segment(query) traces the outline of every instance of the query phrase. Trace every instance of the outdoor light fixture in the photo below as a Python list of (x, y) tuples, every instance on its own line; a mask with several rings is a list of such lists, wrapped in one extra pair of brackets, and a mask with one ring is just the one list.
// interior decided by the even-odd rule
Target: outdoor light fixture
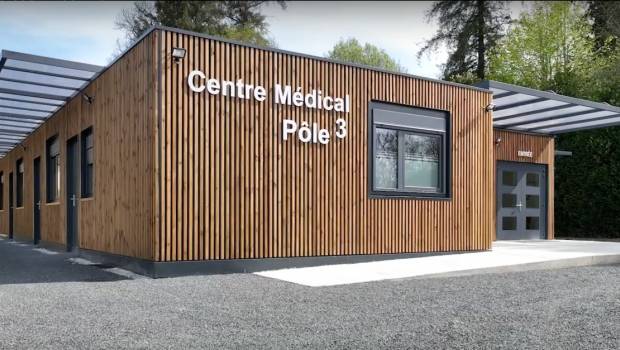
[(502, 142), (502, 138), (500, 137), (498, 137), (495, 141), (495, 145), (497, 146)]
[(179, 61), (185, 57), (186, 53), (186, 49), (182, 48), (178, 48), (174, 47), (172, 51), (172, 56), (175, 62), (178, 63), (179, 63)]
[(495, 110), (496, 106), (495, 104), (491, 103), (489, 104), (485, 107), (486, 112), (487, 111), (491, 111)]

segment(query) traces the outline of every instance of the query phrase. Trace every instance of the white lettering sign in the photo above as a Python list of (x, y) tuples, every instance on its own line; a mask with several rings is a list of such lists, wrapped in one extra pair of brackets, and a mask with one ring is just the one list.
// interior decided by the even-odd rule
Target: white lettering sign
[(533, 154), (532, 151), (525, 151), (519, 150), (518, 152), (518, 156), (520, 157), (524, 157), (533, 158)]
[[(273, 100), (276, 104), (317, 109), (342, 113), (350, 113), (350, 98), (348, 94), (343, 97), (324, 95), (321, 90), (314, 89), (305, 94), (299, 86), (295, 90), (289, 85), (274, 84)], [(248, 100), (252, 98), (257, 101), (262, 102), (267, 99), (267, 89), (259, 85), (245, 84), (241, 78), (235, 81), (220, 80), (213, 78), (207, 79), (206, 75), (200, 70), (192, 70), (188, 76), (187, 81), (190, 90), (196, 93), (201, 93), (205, 91), (212, 95), (220, 95)], [(309, 124), (303, 120), (300, 124), (290, 119), (284, 119), (282, 125), (282, 140), (287, 141), (289, 137), (296, 134), (300, 142), (310, 143), (328, 144), (330, 139), (330, 130), (321, 127), (316, 123)], [(345, 119), (337, 118), (333, 132), (337, 138), (344, 139), (347, 135), (347, 124)]]

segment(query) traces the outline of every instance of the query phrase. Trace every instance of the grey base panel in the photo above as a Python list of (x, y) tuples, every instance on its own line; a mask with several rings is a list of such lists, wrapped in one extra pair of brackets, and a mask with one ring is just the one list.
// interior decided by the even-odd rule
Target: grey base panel
[(196, 275), (242, 273), (249, 273), (277, 269), (296, 268), (326, 265), (359, 263), (364, 262), (424, 257), (451, 254), (461, 254), (478, 252), (480, 251), (463, 251), (418, 253), (360, 255), (330, 256), (250, 259), (213, 260), (163, 262), (155, 262), (94, 251), (80, 250), (79, 255), (98, 264), (117, 266), (130, 271), (155, 278), (177, 277), (181, 276)]

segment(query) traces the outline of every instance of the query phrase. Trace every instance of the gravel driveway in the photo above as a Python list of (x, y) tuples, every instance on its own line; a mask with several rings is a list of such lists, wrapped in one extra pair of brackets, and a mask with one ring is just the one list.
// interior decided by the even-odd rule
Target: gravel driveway
[[(64, 254), (48, 255), (32, 251), (32, 247), (11, 245), (2, 239), (0, 246), (0, 348), (108, 349), (113, 348), (232, 348), (329, 348), (358, 349), (397, 348), (616, 349), (620, 348), (620, 266), (601, 266), (450, 278), (396, 280), (330, 287), (311, 288), (247, 274), (161, 279), (125, 279), (94, 267), (70, 264)], [(25, 261), (29, 254), (39, 254), (38, 267)], [(23, 278), (23, 271), (27, 271), (31, 278)]]

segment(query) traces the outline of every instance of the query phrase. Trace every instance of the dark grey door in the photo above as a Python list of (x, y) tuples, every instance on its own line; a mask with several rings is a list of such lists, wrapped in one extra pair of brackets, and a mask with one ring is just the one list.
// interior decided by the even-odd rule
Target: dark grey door
[(79, 241), (78, 236), (78, 195), (79, 163), (78, 158), (79, 154), (78, 149), (78, 137), (74, 137), (67, 141), (67, 152), (66, 175), (66, 190), (67, 226), (67, 250), (72, 251), (77, 249)]
[(40, 212), (41, 204), (40, 181), (40, 157), (36, 157), (33, 162), (33, 214), (33, 242), (35, 245), (39, 243), (40, 239)]
[(496, 231), (498, 240), (541, 239), (546, 238), (546, 187), (547, 181), (545, 165), (510, 162), (498, 162), (497, 167), (497, 224)]
[(9, 239), (13, 239), (14, 233), (14, 217), (13, 219), (14, 212), (13, 214), (14, 208), (14, 202), (13, 173), (9, 173)]

